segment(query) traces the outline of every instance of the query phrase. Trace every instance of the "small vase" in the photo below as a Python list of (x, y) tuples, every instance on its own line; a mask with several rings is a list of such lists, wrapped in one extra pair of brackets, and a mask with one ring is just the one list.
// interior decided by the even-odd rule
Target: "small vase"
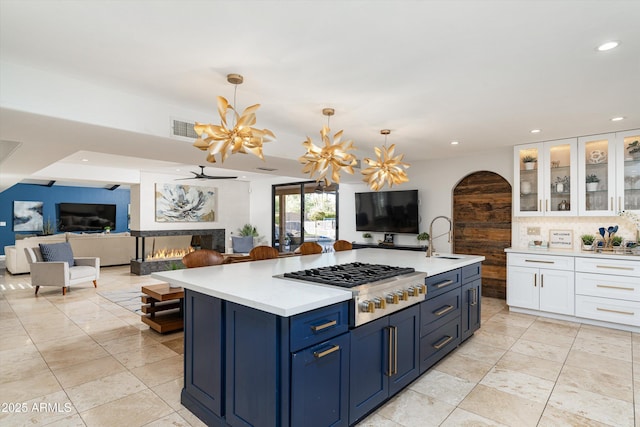
[(535, 162), (528, 162), (524, 163), (525, 170), (533, 170), (535, 166)]
[(558, 193), (562, 193), (564, 190), (564, 185), (562, 183), (558, 183), (557, 185), (556, 183), (556, 190)]
[(586, 187), (589, 192), (597, 191), (598, 187), (598, 182), (588, 182), (590, 183), (586, 183)]

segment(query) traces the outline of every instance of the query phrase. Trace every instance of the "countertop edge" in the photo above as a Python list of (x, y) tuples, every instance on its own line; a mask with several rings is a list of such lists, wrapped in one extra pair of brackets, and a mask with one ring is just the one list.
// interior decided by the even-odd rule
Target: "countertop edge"
[(640, 255), (636, 255), (608, 253), (567, 249), (540, 248), (540, 249), (525, 247), (518, 248), (511, 247), (503, 250), (507, 253), (520, 253), (527, 254), (546, 255), (561, 256), (582, 257), (604, 259), (626, 260), (631, 261), (640, 261)]

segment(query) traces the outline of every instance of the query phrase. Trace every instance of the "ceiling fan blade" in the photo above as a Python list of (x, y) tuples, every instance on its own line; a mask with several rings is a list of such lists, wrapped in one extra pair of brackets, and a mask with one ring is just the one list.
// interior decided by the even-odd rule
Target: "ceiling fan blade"
[(235, 179), (238, 177), (236, 176), (210, 176), (208, 175), (203, 178), (210, 179)]

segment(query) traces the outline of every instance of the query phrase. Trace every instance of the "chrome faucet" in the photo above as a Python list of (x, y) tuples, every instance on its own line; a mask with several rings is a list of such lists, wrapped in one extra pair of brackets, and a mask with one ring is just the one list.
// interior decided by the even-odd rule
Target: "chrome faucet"
[[(435, 238), (443, 236), (444, 234), (448, 234), (448, 241), (450, 244), (452, 240), (453, 228), (453, 224), (451, 219), (445, 216), (436, 216), (431, 222), (429, 228), (429, 241), (427, 250), (426, 257), (430, 257), (434, 254), (433, 245), (433, 241)], [(449, 225), (449, 231), (445, 233), (439, 235), (435, 237), (433, 235), (433, 226), (434, 222), (439, 219), (444, 219), (448, 221)]]

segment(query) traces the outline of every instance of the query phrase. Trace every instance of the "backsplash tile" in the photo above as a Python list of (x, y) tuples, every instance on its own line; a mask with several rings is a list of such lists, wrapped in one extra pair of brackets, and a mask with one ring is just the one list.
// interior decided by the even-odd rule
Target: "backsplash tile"
[[(616, 235), (622, 237), (626, 240), (630, 240), (636, 238), (637, 234), (636, 226), (629, 219), (619, 216), (587, 217), (513, 217), (513, 232), (512, 243), (514, 247), (526, 247), (530, 241), (537, 240), (548, 242), (550, 230), (573, 230), (573, 245), (574, 249), (580, 249), (580, 236), (584, 234), (592, 234), (598, 236), (598, 229), (601, 227), (606, 227), (618, 225), (619, 229)], [(540, 235), (532, 236), (527, 235), (527, 227), (540, 227)]]

